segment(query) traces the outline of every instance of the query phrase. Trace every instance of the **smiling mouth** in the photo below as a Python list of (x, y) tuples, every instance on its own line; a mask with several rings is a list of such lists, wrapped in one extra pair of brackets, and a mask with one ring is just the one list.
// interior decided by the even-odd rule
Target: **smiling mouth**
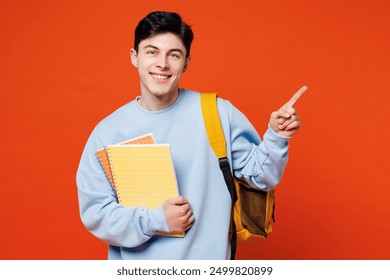
[(173, 75), (167, 75), (161, 74), (151, 73), (151, 76), (155, 79), (159, 81), (163, 81), (168, 79)]

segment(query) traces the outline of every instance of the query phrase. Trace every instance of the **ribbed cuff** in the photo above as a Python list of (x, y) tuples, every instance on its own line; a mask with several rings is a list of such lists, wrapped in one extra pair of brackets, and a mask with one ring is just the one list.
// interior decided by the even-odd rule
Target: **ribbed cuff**
[(167, 232), (169, 232), (169, 228), (167, 223), (166, 220), (162, 206), (161, 204), (160, 206), (152, 210), (149, 210), (150, 226), (151, 231), (153, 231), (153, 234), (160, 231)]
[(268, 125), (268, 128), (265, 134), (264, 135), (264, 139), (266, 139), (271, 142), (275, 143), (281, 146), (284, 146), (288, 141), (291, 137), (284, 136), (277, 133)]

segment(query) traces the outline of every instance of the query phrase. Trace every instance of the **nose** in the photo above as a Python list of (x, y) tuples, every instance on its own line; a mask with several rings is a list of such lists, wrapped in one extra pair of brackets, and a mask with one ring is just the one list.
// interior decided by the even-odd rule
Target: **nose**
[(167, 56), (163, 55), (161, 55), (157, 58), (156, 65), (156, 66), (162, 69), (169, 69), (169, 64)]

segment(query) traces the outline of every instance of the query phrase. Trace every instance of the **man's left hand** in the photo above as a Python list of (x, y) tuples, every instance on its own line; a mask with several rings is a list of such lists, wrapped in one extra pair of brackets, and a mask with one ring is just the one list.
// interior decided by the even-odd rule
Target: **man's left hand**
[(304, 86), (298, 90), (287, 103), (284, 104), (279, 110), (272, 112), (270, 120), (270, 127), (277, 133), (283, 136), (287, 137), (291, 137), (297, 132), (301, 125), (299, 117), (296, 113), (296, 111), (293, 106), (300, 98), (307, 89), (307, 86)]

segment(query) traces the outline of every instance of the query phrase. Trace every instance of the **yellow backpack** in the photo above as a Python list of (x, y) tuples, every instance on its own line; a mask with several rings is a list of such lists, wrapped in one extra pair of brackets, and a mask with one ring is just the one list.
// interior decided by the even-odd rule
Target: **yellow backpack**
[(245, 241), (251, 239), (263, 239), (268, 237), (268, 233), (272, 232), (271, 217), (275, 223), (274, 217), (275, 203), (275, 194), (274, 190), (266, 192), (252, 188), (249, 184), (233, 176), (230, 167), (226, 150), (226, 143), (218, 111), (217, 102), (217, 93), (201, 93), (202, 113), (210, 144), (215, 153), (218, 158), (220, 167), (223, 174), (230, 194), (232, 199), (232, 217), (230, 237), (231, 239), (231, 259), (234, 259), (236, 250), (237, 241)]

